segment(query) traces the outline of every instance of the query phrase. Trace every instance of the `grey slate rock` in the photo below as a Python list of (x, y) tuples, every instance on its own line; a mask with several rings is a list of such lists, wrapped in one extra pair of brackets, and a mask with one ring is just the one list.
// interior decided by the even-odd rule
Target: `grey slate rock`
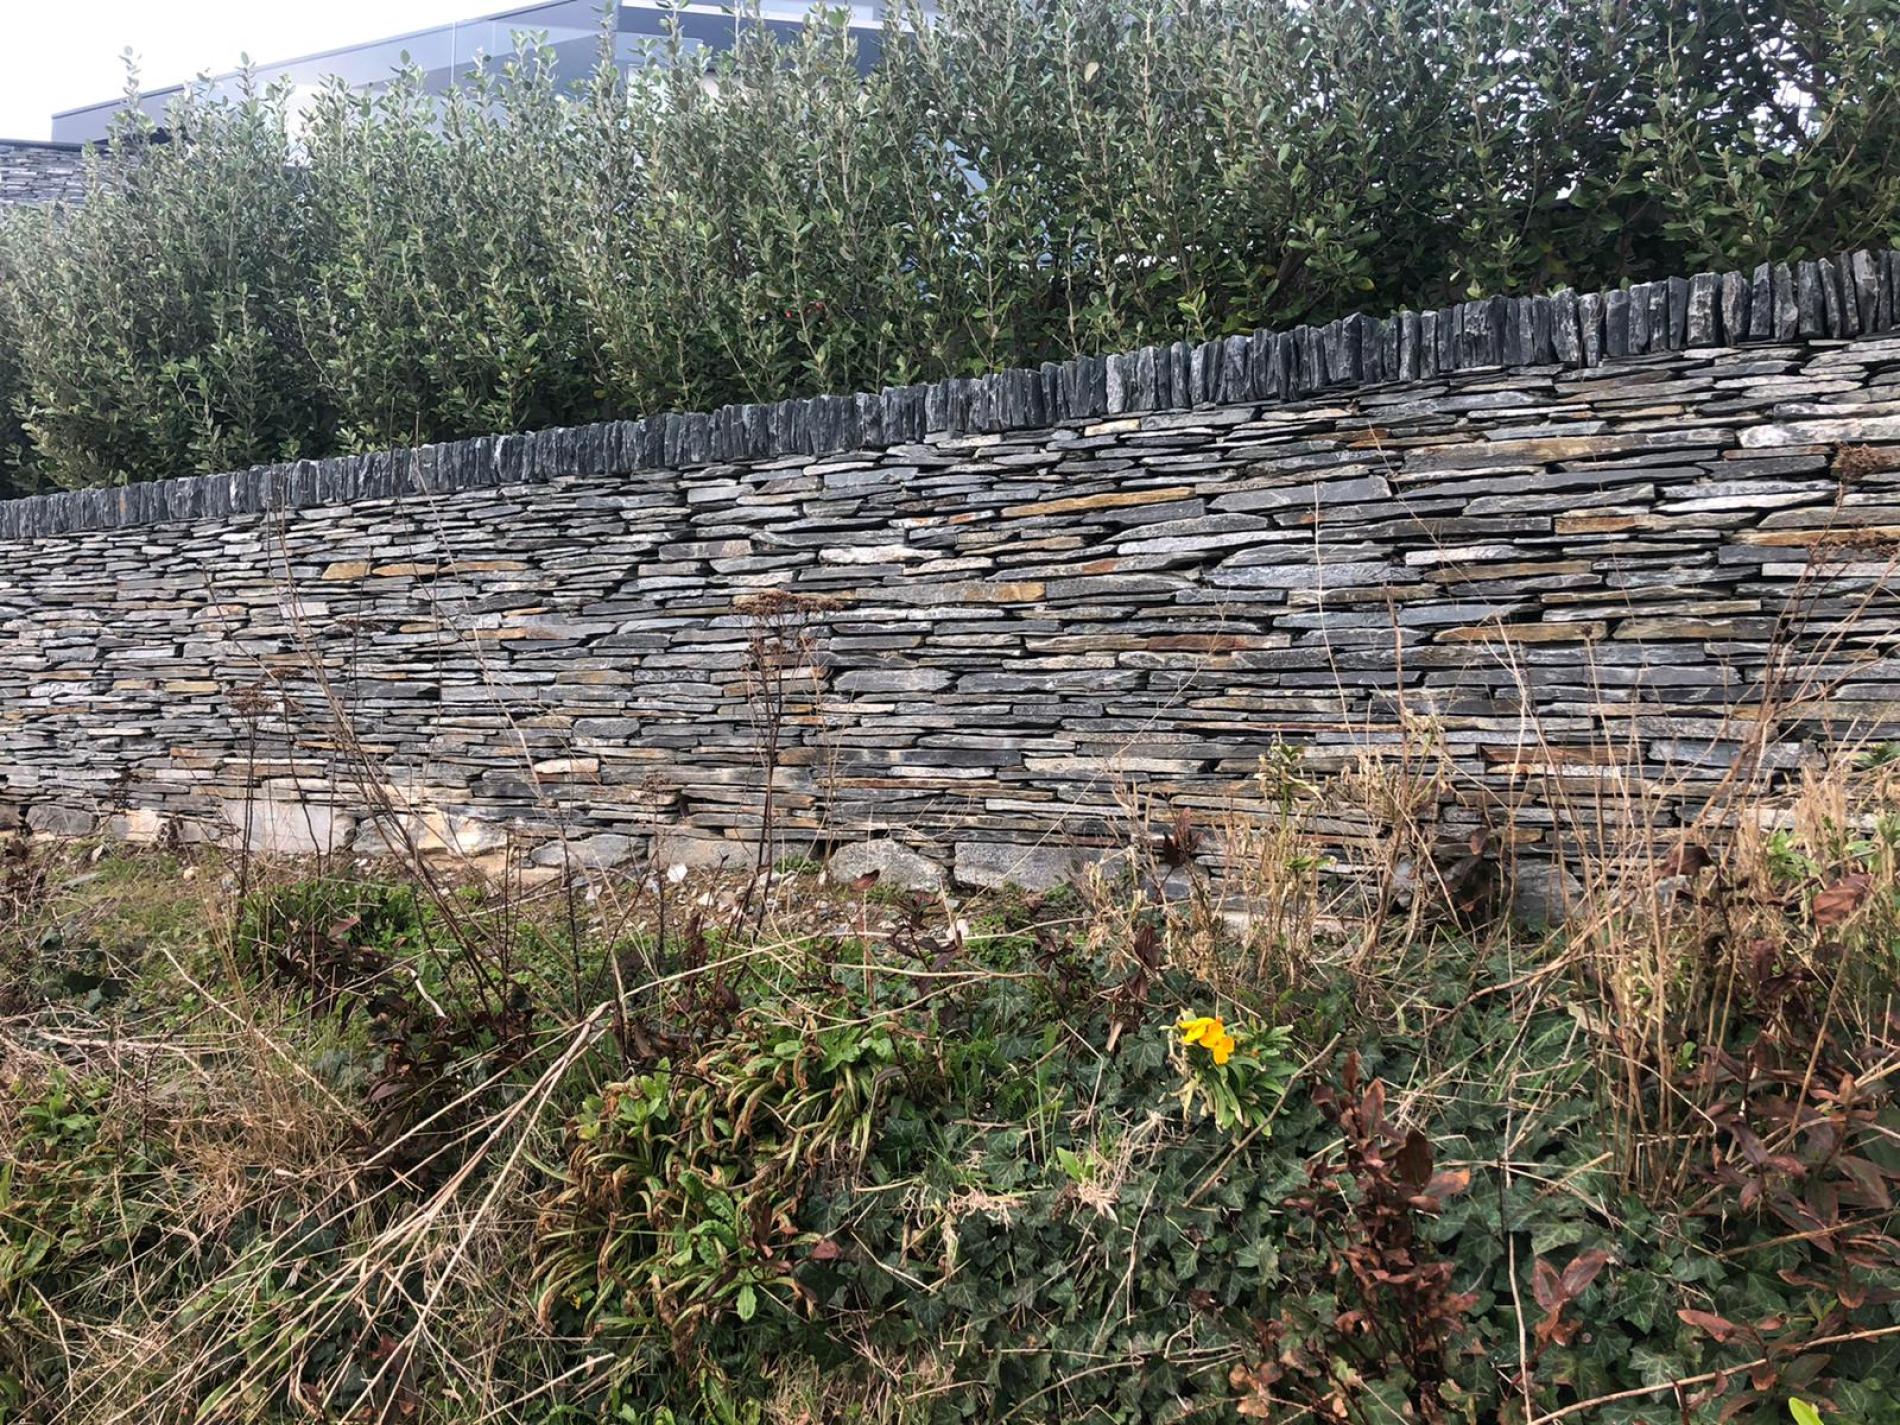
[(1604, 357), (1605, 319), (1605, 293), (1592, 292), (1580, 295), (1577, 302), (1578, 322), (1581, 336), (1582, 364), (1589, 368), (1600, 365)]
[(1847, 269), (1850, 288), (1856, 302), (1862, 330), (1867, 332), (1882, 331), (1891, 322), (1882, 322), (1879, 305), (1880, 287), (1878, 270), (1872, 253), (1861, 249), (1849, 255)]
[(1772, 271), (1773, 335), (1777, 341), (1791, 341), (1798, 335), (1798, 312), (1792, 271), (1788, 263), (1776, 263)]
[(1748, 338), (1752, 341), (1764, 341), (1774, 339), (1775, 300), (1773, 293), (1772, 266), (1766, 262), (1755, 267), (1752, 277), (1749, 313)]
[(1669, 329), (1669, 350), (1683, 350), (1688, 344), (1688, 309), (1691, 292), (1691, 284), (1688, 278), (1672, 276), (1666, 279), (1668, 299)]
[(1553, 350), (1557, 360), (1567, 366), (1583, 365), (1583, 349), (1578, 294), (1570, 289), (1562, 289), (1552, 298), (1553, 332)]
[(831, 880), (848, 883), (871, 873), (877, 874), (879, 885), (907, 891), (937, 891), (946, 885), (946, 877), (942, 866), (894, 839), (883, 838), (848, 844), (834, 851), (828, 859), (827, 870)]
[(1611, 289), (1602, 294), (1604, 330), (1603, 349), (1605, 355), (1613, 358), (1629, 356), (1632, 350), (1630, 308), (1630, 293), (1623, 289)]
[(1819, 267), (1814, 261), (1804, 261), (1795, 265), (1796, 303), (1797, 310), (1796, 329), (1798, 334), (1805, 337), (1817, 337), (1827, 334), (1827, 329), (1821, 272)]
[(1713, 273), (1701, 273), (1690, 279), (1687, 312), (1686, 346), (1690, 348), (1710, 347), (1720, 343), (1719, 305), (1719, 278)]
[(1629, 289), (1626, 302), (1627, 353), (1634, 355), (1646, 354), (1651, 348), (1651, 335), (1649, 327), (1648, 284), (1636, 284)]

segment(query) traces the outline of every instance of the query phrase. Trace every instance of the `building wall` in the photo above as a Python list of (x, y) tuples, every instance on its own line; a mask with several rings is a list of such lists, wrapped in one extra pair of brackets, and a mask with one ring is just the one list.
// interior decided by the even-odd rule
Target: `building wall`
[[(1633, 791), (1658, 826), (1693, 815), (1746, 752), (1784, 780), (1896, 720), (1900, 613), (1888, 585), (1900, 532), (1900, 338), (1891, 334), (1893, 265), (1885, 254), (1761, 275), (1767, 332), (1753, 338), (1754, 279), (1511, 301), (1114, 357), (931, 387), (496, 439), (0, 505), (0, 804), (41, 830), (232, 836), (279, 847), (372, 850), (407, 837), (487, 854), (512, 841), (542, 859), (622, 860), (665, 833), (670, 856), (731, 851), (758, 830), (762, 795), (758, 639), (790, 636), (776, 807), (780, 830), (833, 843), (895, 836), (972, 881), (1036, 880), (1131, 837), (1137, 798), (1159, 819), (1186, 808), (1205, 825), (1273, 804), (1260, 760), (1291, 744), (1314, 776), (1406, 751), (1444, 774), (1447, 835), (1483, 828), (1547, 847)], [(1377, 816), (1339, 813), (1324, 826), (1349, 861), (1383, 832)]]
[(61, 201), (77, 201), (85, 193), (81, 145), (0, 140), (0, 207)]

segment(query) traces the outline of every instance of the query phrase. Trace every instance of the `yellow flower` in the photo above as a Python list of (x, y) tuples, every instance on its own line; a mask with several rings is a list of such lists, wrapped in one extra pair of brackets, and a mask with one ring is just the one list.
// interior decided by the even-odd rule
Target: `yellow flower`
[(1203, 1016), (1199, 1017), (1184, 1017), (1178, 1021), (1177, 1026), (1184, 1044), (1191, 1045), (1202, 1042), (1210, 1031), (1218, 1033), (1223, 1032), (1221, 1022), (1217, 1017)]
[(1216, 1065), (1225, 1065), (1235, 1050), (1235, 1041), (1227, 1032), (1221, 1019), (1216, 1016), (1183, 1017), (1176, 1024), (1181, 1035), (1183, 1044), (1188, 1046), (1199, 1045), (1210, 1053)]

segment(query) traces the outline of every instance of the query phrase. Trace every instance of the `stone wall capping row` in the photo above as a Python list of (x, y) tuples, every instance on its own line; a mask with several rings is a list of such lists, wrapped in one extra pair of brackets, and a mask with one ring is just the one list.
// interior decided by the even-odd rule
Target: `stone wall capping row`
[(1379, 319), (1357, 313), (1325, 324), (1188, 342), (851, 395), (827, 395), (448, 442), (416, 448), (261, 466), (242, 471), (0, 501), (0, 540), (15, 541), (513, 484), (871, 450), (964, 436), (1042, 429), (1070, 422), (1221, 406), (1285, 403), (1345, 391), (1429, 380), (1455, 372), (1546, 367), (1585, 369), (1653, 353), (1863, 336), (1895, 330), (1900, 252), (1862, 250), (1833, 257), (1637, 283), (1607, 291), (1487, 298)]

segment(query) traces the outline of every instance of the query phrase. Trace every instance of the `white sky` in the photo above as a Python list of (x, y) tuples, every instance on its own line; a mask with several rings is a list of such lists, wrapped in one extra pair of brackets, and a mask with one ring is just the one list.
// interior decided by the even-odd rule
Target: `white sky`
[(234, 70), (247, 52), (253, 61), (264, 63), (510, 8), (518, 0), (0, 0), (0, 138), (48, 139), (53, 112), (115, 98), (123, 89), (122, 51), (129, 45), (140, 59), (141, 87), (149, 89), (187, 81), (201, 71)]

